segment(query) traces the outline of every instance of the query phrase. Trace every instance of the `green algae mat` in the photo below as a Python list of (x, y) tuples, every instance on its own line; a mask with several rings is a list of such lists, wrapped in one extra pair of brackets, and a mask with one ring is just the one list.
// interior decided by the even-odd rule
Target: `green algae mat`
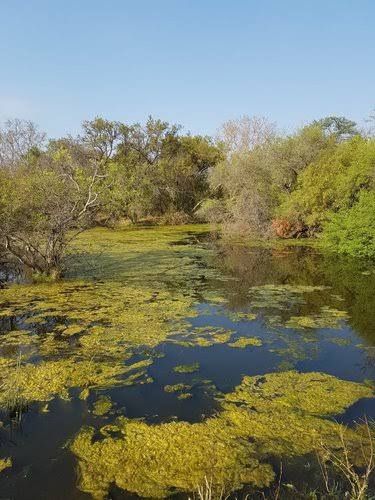
[(223, 241), (207, 225), (112, 229), (96, 228), (81, 235), (66, 257), (66, 278), (56, 283), (35, 283), (11, 284), (0, 291), (0, 498), (164, 498), (176, 495), (191, 497), (208, 481), (214, 498), (231, 495), (238, 498), (266, 494), (279, 482), (281, 462), (285, 479), (305, 490), (316, 488), (318, 479), (306, 467), (323, 446), (342, 452), (342, 433), (352, 463), (360, 469), (363, 465), (363, 450), (371, 450), (372, 436), (364, 431), (364, 418), (375, 417), (373, 390), (375, 347), (375, 271), (368, 262), (334, 259), (306, 246), (261, 246)]

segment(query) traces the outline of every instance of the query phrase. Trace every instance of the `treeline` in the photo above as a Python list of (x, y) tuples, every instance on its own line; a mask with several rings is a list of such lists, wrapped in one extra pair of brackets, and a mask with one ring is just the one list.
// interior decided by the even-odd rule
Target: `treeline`
[(224, 124), (219, 136), (226, 157), (209, 172), (211, 197), (204, 202), (200, 209), (201, 216), (223, 224), (224, 229), (234, 233), (248, 234), (254, 237), (276, 237), (286, 238), (319, 237), (326, 248), (345, 254), (367, 257), (375, 257), (375, 141), (371, 133), (360, 133), (355, 123), (342, 117), (329, 117), (314, 122), (287, 136), (278, 136), (275, 126), (263, 119), (244, 117)]
[(341, 117), (330, 117), (314, 122), (290, 135), (278, 134), (275, 125), (262, 118), (245, 117), (225, 123), (215, 139), (182, 133), (181, 127), (150, 117), (145, 124), (128, 124), (99, 118), (84, 122), (80, 136), (48, 140), (31, 121), (10, 120), (0, 130), (0, 256), (17, 260), (39, 273), (57, 275), (61, 274), (64, 253), (71, 240), (81, 231), (95, 224), (113, 225), (124, 219), (136, 223), (145, 219), (166, 223), (208, 221), (222, 224), (223, 230), (258, 237), (310, 237), (319, 235), (326, 246), (342, 252), (369, 257), (375, 256), (375, 141), (371, 136), (358, 132), (355, 123)]
[(113, 224), (123, 218), (128, 218), (134, 223), (145, 217), (156, 217), (164, 223), (182, 223), (192, 220), (197, 206), (209, 193), (208, 174), (223, 158), (223, 152), (208, 137), (181, 134), (180, 127), (150, 117), (144, 125), (136, 124), (131, 125), (99, 118), (83, 123), (81, 136), (48, 140), (32, 123), (18, 120), (8, 121), (0, 132), (0, 242), (4, 254), (9, 254), (35, 271), (49, 275), (61, 274), (63, 256), (69, 243), (79, 232), (95, 224)]

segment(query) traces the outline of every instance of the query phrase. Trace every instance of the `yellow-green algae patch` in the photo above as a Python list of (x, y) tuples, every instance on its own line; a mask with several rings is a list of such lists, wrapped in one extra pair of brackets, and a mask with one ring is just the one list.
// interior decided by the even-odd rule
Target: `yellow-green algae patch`
[(191, 389), (191, 385), (180, 383), (179, 384), (169, 385), (164, 386), (164, 391), (167, 392), (177, 392), (186, 391)]
[(192, 363), (194, 364), (179, 365), (174, 367), (173, 370), (174, 372), (183, 374), (188, 373), (193, 373), (199, 370), (200, 365), (198, 364), (200, 363)]
[(249, 346), (261, 346), (262, 344), (262, 340), (256, 337), (241, 337), (234, 341), (235, 342), (228, 343), (228, 347), (229, 346), (233, 348), (245, 348)]
[[(268, 486), (274, 478), (274, 472), (267, 460), (271, 455), (286, 456), (300, 455), (313, 451), (321, 440), (331, 446), (340, 447), (338, 432), (339, 425), (327, 418), (341, 412), (360, 398), (372, 396), (372, 389), (365, 385), (346, 381), (320, 373), (299, 373), (291, 371), (246, 378), (232, 393), (222, 396), (220, 413), (199, 423), (176, 422), (153, 425), (140, 421), (120, 418), (114, 428), (120, 435), (111, 438), (106, 427), (102, 429), (103, 440), (94, 439), (95, 429), (86, 427), (82, 429), (71, 444), (71, 450), (78, 458), (80, 482), (78, 487), (98, 499), (106, 497), (110, 483), (143, 497), (163, 498), (177, 491), (193, 491), (207, 478), (211, 479), (214, 490), (234, 490), (246, 483), (258, 487)], [(346, 429), (347, 446), (354, 445), (358, 437), (354, 429)]]
[(302, 328), (311, 328), (320, 329), (327, 328), (336, 329), (340, 327), (341, 321), (347, 319), (348, 315), (346, 311), (342, 311), (325, 306), (321, 308), (319, 313), (306, 316), (293, 316), (285, 323), (285, 327), (297, 329)]
[(303, 304), (305, 301), (303, 294), (323, 291), (329, 289), (329, 287), (323, 286), (294, 285), (288, 284), (280, 285), (270, 284), (250, 287), (249, 294), (252, 308), (264, 308), (289, 309), (292, 304)]
[[(0, 291), (0, 310), (4, 319), (3, 325), (17, 323), (18, 329), (0, 332), (0, 352), (2, 363), (6, 368), (0, 375), (0, 382), (9, 394), (11, 384), (17, 381), (26, 400), (48, 400), (57, 395), (67, 398), (70, 387), (81, 388), (82, 397), (87, 397), (89, 387), (104, 387), (138, 381), (138, 374), (129, 374), (125, 363), (138, 349), (153, 348), (177, 333), (187, 332), (190, 325), (184, 318), (196, 316), (197, 293), (205, 291), (201, 281), (195, 279), (196, 271), (203, 272), (208, 276), (216, 273), (211, 269), (201, 269), (199, 260), (210, 251), (199, 246), (171, 244), (208, 228), (203, 226), (126, 230), (95, 229), (82, 235), (75, 244), (69, 265), (72, 270), (69, 279), (55, 283), (41, 283), (29, 285), (15, 285)], [(23, 364), (18, 369), (15, 362), (19, 348), (22, 352)], [(3, 393), (0, 402), (7, 398)]]
[(0, 458), (0, 473), (4, 470), (8, 468), (12, 467), (12, 459), (8, 457), (9, 458)]
[[(336, 294), (327, 293), (331, 287), (323, 286), (293, 285), (289, 284), (278, 285), (274, 284), (267, 284), (265, 285), (251, 287), (248, 292), (248, 296), (250, 303), (252, 309), (256, 311), (260, 310), (262, 318), (272, 327), (283, 327), (297, 330), (310, 329), (336, 329), (340, 328), (343, 321), (347, 321), (349, 318), (347, 311), (341, 310), (326, 305), (318, 307), (319, 301), (330, 299), (336, 302), (343, 300)], [(314, 300), (316, 312), (309, 310)], [(315, 298), (306, 301), (307, 294)]]
[(193, 347), (197, 346), (202, 347), (211, 347), (218, 344), (223, 344), (229, 342), (234, 332), (233, 330), (228, 330), (224, 328), (212, 326), (207, 326), (203, 327), (196, 327), (193, 329), (181, 334), (179, 334), (177, 339), (170, 339), (170, 341), (176, 344), (186, 347)]
[(152, 361), (146, 360), (128, 365), (121, 363), (116, 364), (100, 361), (89, 360), (79, 361), (68, 357), (53, 361), (45, 361), (38, 364), (27, 364), (14, 367), (3, 370), (0, 397), (0, 406), (6, 406), (16, 397), (20, 402), (25, 403), (36, 401), (48, 401), (57, 396), (63, 399), (69, 399), (69, 389), (74, 388), (80, 388), (84, 390), (83, 398), (87, 397), (90, 389), (119, 385), (131, 385), (135, 383), (149, 382), (145, 370)]
[(193, 395), (190, 393), (180, 393), (179, 395), (178, 393), (177, 399), (181, 400), (190, 399)]
[(94, 402), (93, 406), (92, 413), (97, 416), (103, 416), (110, 412), (112, 408), (113, 404), (111, 398), (108, 396), (101, 396)]
[(252, 321), (256, 319), (257, 317), (257, 313), (236, 311), (237, 312), (228, 312), (226, 315), (229, 319), (235, 322), (242, 321)]

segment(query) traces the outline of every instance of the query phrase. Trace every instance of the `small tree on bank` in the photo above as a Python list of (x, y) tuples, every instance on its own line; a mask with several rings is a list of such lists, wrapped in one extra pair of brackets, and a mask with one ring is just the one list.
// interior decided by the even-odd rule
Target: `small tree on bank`
[(37, 273), (55, 278), (59, 276), (63, 269), (63, 258), (68, 244), (76, 235), (89, 226), (98, 206), (100, 193), (106, 178), (101, 161), (92, 158), (83, 165), (75, 162), (67, 147), (60, 147), (53, 152), (30, 154), (13, 172), (5, 169), (0, 172), (0, 244), (10, 256)]

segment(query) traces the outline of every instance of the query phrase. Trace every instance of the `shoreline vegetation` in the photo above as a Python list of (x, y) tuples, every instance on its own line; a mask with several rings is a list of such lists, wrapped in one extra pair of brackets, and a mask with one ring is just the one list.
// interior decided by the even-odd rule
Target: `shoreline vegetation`
[(114, 227), (125, 219), (136, 225), (140, 221), (151, 220), (173, 225), (201, 222), (218, 223), (223, 234), (265, 242), (276, 239), (317, 241), (324, 251), (371, 259), (375, 257), (375, 141), (370, 129), (366, 132), (358, 130), (356, 123), (343, 117), (331, 116), (310, 123), (288, 135), (279, 133), (275, 124), (264, 118), (243, 116), (223, 124), (215, 138), (183, 134), (181, 126), (150, 117), (145, 124), (130, 124), (98, 118), (83, 122), (81, 135), (49, 140), (33, 123), (16, 119), (7, 121), (0, 130), (0, 258), (2, 262), (13, 261), (28, 267), (36, 274), (52, 280), (66, 273), (64, 257), (72, 241), (84, 230), (99, 225)]

